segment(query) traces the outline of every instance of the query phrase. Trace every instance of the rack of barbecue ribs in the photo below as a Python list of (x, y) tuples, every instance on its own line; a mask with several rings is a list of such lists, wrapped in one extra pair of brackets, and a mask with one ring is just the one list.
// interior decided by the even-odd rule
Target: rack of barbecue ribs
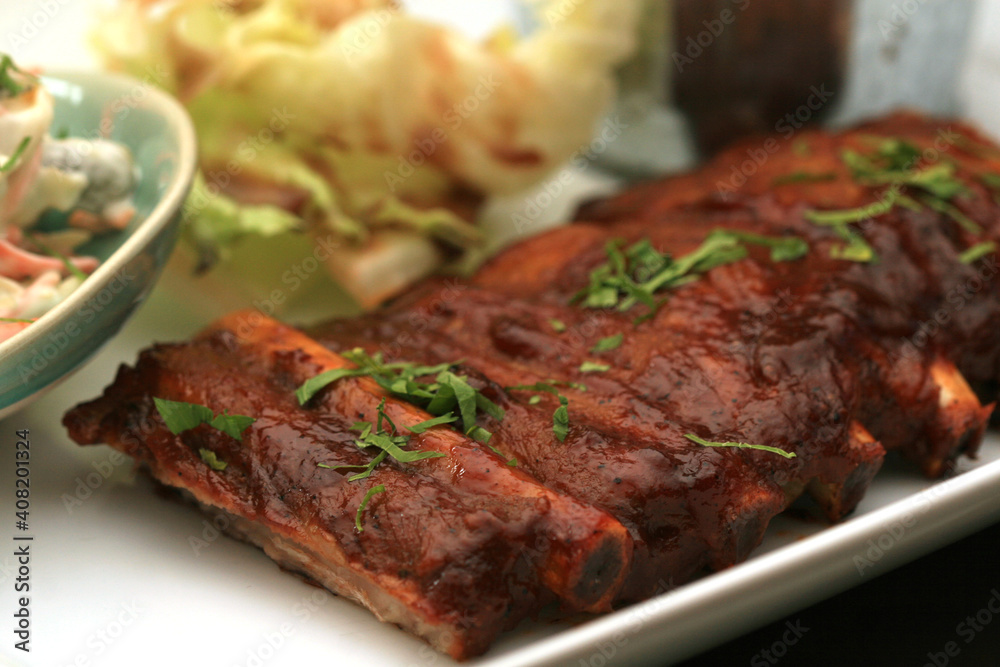
[[(522, 241), (499, 254), (468, 280), (431, 280), (376, 312), (299, 331), (251, 311), (227, 315), (189, 343), (155, 346), (119, 374), (103, 396), (70, 411), (64, 421), (79, 444), (107, 443), (132, 456), (161, 483), (181, 490), (206, 511), (227, 515), (232, 534), (261, 546), (279, 564), (354, 600), (459, 660), (481, 653), (499, 633), (547, 604), (568, 611), (605, 611), (741, 561), (758, 545), (770, 520), (799, 497), (812, 498), (832, 521), (853, 510), (890, 450), (897, 450), (928, 477), (947, 473), (959, 455), (974, 456), (990, 416), (1000, 374), (1000, 301), (996, 262), (1000, 228), (1000, 151), (969, 126), (898, 113), (844, 132), (809, 131), (792, 138), (760, 138), (735, 146), (693, 173), (652, 182), (582, 208), (577, 222)], [(203, 416), (179, 427), (160, 408), (163, 401), (199, 406)], [(217, 425), (218, 415), (246, 416), (241, 431)]]

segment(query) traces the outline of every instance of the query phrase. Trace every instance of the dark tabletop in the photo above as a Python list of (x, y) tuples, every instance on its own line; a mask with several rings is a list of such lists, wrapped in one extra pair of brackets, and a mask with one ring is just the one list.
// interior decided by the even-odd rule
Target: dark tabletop
[(681, 664), (685, 667), (734, 666), (768, 667), (772, 665), (822, 667), (829, 666), (1000, 667), (1000, 523), (873, 580), (779, 620)]

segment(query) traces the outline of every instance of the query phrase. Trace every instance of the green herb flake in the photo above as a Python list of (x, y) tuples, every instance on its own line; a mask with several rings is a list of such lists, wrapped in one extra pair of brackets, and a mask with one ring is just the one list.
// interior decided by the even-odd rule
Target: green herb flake
[(603, 363), (591, 361), (584, 361), (579, 368), (580, 372), (585, 373), (605, 372), (610, 370), (611, 366)]
[[(555, 396), (559, 402), (559, 407), (553, 412), (553, 431), (556, 437), (560, 442), (564, 442), (567, 436), (569, 424), (568, 398), (560, 393), (553, 383), (545, 382), (537, 382), (533, 384), (517, 385), (505, 388), (507, 392), (517, 391), (543, 392)], [(538, 404), (542, 398), (537, 395), (528, 400), (530, 404)]]
[[(37, 83), (37, 78), (33, 75), (22, 70), (15, 65), (11, 56), (7, 54), (3, 54), (0, 58), (0, 98), (5, 97), (16, 97), (32, 87)], [(20, 75), (28, 79), (28, 83), (20, 83), (14, 76), (15, 73)]]
[(35, 320), (30, 319), (16, 318), (4, 317), (0, 317), (0, 323), (25, 324), (32, 324)]
[(568, 436), (569, 424), (568, 399), (564, 396), (558, 394), (558, 399), (560, 403), (559, 407), (553, 412), (553, 431), (556, 437), (560, 442), (564, 442)]
[(779, 448), (764, 445), (760, 445), (738, 442), (718, 442), (705, 440), (694, 434), (688, 433), (684, 437), (702, 446), (715, 447), (722, 447), (745, 448), (765, 451), (777, 454), (785, 458), (791, 459), (796, 457), (795, 453), (786, 451)]
[(987, 241), (973, 245), (960, 254), (959, 261), (964, 264), (969, 265), (981, 258), (997, 251), (998, 249), (997, 243), (993, 241)]
[(940, 199), (925, 195), (920, 197), (920, 201), (927, 205), (931, 209), (948, 216), (962, 227), (966, 231), (971, 234), (977, 236), (982, 234), (983, 230), (977, 223), (966, 216), (963, 212), (953, 205)]
[(676, 258), (656, 250), (648, 239), (643, 239), (623, 249), (621, 240), (612, 240), (605, 247), (607, 261), (591, 271), (588, 285), (573, 296), (570, 302), (579, 303), (588, 308), (614, 308), (625, 312), (639, 302), (648, 308), (648, 314), (638, 318), (636, 323), (651, 317), (666, 300), (656, 298), (657, 292), (677, 288), (696, 280), (711, 269), (741, 260), (748, 255), (748, 245), (760, 245), (770, 248), (772, 261), (786, 261), (801, 257), (809, 250), (805, 240), (794, 237), (770, 237), (733, 230), (717, 229), (711, 232), (700, 246), (686, 255)]
[(206, 424), (228, 435), (238, 441), (242, 441), (242, 434), (257, 419), (241, 415), (229, 415), (225, 413), (215, 416), (209, 408), (202, 405), (184, 402), (173, 401), (154, 397), (154, 403), (167, 428), (175, 435), (194, 428), (202, 424)]
[(567, 329), (567, 325), (559, 319), (552, 318), (548, 320), (550, 326), (554, 331), (558, 333), (564, 333)]
[(365, 495), (356, 512), (355, 523), (357, 529), (359, 533), (364, 531), (361, 521), (363, 513), (373, 496), (379, 493), (382, 493), (386, 491), (385, 485), (379, 485), (370, 489)]
[(529, 398), (528, 404), (535, 405), (541, 402), (542, 398), (538, 395), (534, 395)]
[(808, 172), (799, 170), (776, 178), (772, 182), (774, 186), (802, 183), (817, 183), (835, 181), (839, 175), (835, 172)]
[[(847, 228), (849, 224), (884, 215), (898, 205), (916, 211), (924, 210), (924, 206), (948, 216), (968, 232), (975, 235), (983, 233), (981, 227), (949, 201), (970, 191), (957, 175), (955, 165), (948, 161), (920, 167), (922, 152), (917, 146), (898, 138), (872, 137), (870, 142), (876, 147), (873, 153), (865, 155), (853, 150), (842, 151), (842, 160), (850, 169), (855, 180), (862, 184), (872, 186), (889, 185), (889, 189), (883, 192), (879, 201), (864, 207), (835, 211), (811, 211), (806, 213), (806, 218), (816, 224), (833, 227), (847, 243), (831, 250), (831, 257), (863, 262), (877, 261), (876, 255), (863, 239)], [(900, 191), (904, 187), (919, 191), (915, 199)]]
[(966, 136), (960, 134), (955, 137), (955, 144), (964, 151), (978, 158), (989, 160), (1000, 160), (1000, 151), (992, 146), (979, 143)]
[(839, 259), (861, 263), (873, 263), (878, 261), (878, 257), (873, 248), (860, 236), (848, 230), (847, 229), (846, 239), (846, 243), (832, 246), (830, 250), (830, 257), (834, 259)]
[[(446, 455), (441, 452), (402, 449), (409, 444), (409, 436), (398, 434), (396, 426), (385, 412), (386, 399), (383, 397), (377, 409), (377, 418), (375, 424), (368, 422), (357, 422), (351, 428), (361, 433), (354, 443), (361, 449), (372, 447), (380, 449), (387, 455), (400, 462), (409, 463), (430, 458), (442, 457)], [(421, 422), (417, 427), (427, 422)]]
[(36, 235), (30, 234), (28, 236), (32, 242), (40, 248), (44, 254), (60, 261), (63, 265), (68, 274), (78, 278), (82, 283), (88, 276), (65, 256), (47, 245)]
[(327, 386), (341, 379), (348, 377), (357, 377), (368, 374), (365, 369), (357, 368), (339, 368), (326, 371), (309, 379), (298, 388), (295, 393), (300, 405), (304, 405), (316, 394)]
[(443, 415), (409, 426), (408, 429), (411, 433), (417, 434), (421, 434), (432, 427), (457, 421), (457, 418), (450, 412)]
[(16, 148), (14, 152), (0, 167), (0, 173), (6, 173), (10, 171), (15, 167), (30, 143), (30, 137), (25, 136), (21, 141)]
[(877, 201), (861, 207), (849, 209), (826, 211), (807, 211), (805, 216), (809, 221), (822, 226), (837, 227), (869, 219), (883, 215), (892, 210), (901, 194), (898, 189), (891, 189)]
[(623, 336), (622, 332), (617, 334), (600, 339), (590, 350), (592, 353), (597, 354), (614, 350), (621, 346), (623, 340)]
[(209, 422), (210, 426), (228, 435), (238, 441), (242, 442), (242, 435), (245, 430), (257, 420), (248, 416), (238, 415), (229, 415), (224, 413), (217, 416)]
[(225, 470), (228, 464), (217, 457), (217, 456), (212, 450), (205, 448), (199, 448), (199, 453), (200, 457), (212, 470), (221, 471)]
[[(418, 365), (408, 362), (384, 363), (380, 352), (370, 356), (361, 347), (341, 354), (358, 367), (350, 369), (334, 369), (318, 375), (302, 384), (296, 392), (300, 404), (304, 404), (323, 388), (332, 383), (347, 377), (371, 377), (385, 390), (395, 397), (415, 405), (436, 416), (441, 416), (457, 413), (461, 419), (463, 433), (473, 432), (477, 440), (484, 442), (491, 436), (490, 432), (480, 427), (474, 430), (479, 414), (485, 414), (499, 421), (504, 418), (504, 410), (468, 383), (467, 377), (455, 374), (451, 369), (461, 364), (461, 360), (429, 366)], [(427, 377), (434, 377), (433, 381), (421, 380)]]
[(1000, 190), (1000, 174), (986, 172), (979, 175), (981, 182), (988, 187), (995, 190)]
[(507, 466), (516, 467), (518, 464), (517, 459), (514, 457), (508, 460), (504, 454), (500, 450), (493, 446), (487, 445), (488, 448), (503, 459), (504, 459)]

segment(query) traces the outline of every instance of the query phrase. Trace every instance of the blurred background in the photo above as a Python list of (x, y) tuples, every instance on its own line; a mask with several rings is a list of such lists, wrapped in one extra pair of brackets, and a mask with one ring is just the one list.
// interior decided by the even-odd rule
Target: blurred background
[[(471, 264), (491, 249), (566, 220), (579, 200), (607, 193), (630, 181), (689, 167), (733, 139), (751, 133), (773, 133), (809, 121), (841, 126), (902, 106), (967, 119), (1000, 139), (1000, 0), (658, 0), (638, 4), (631, 38), (611, 48), (590, 31), (571, 57), (605, 48), (612, 54), (593, 67), (618, 86), (605, 105), (591, 108), (579, 136), (552, 149), (546, 169), (512, 190), (477, 190), (475, 208), (459, 212), (484, 235), (475, 249), (427, 246), (427, 263), (401, 278), (394, 290), (470, 250)], [(245, 623), (239, 590), (213, 592), (212, 568), (246, 567), (252, 582), (286, 612), (301, 594), (284, 589), (285, 576), (262, 558), (243, 565), (247, 549), (221, 541), (206, 559), (192, 561), (183, 540), (202, 527), (193, 512), (164, 505), (144, 488), (133, 489), (129, 470), (119, 468), (81, 514), (68, 515), (60, 500), (105, 454), (69, 445), (57, 421), (62, 412), (79, 398), (92, 395), (110, 381), (118, 362), (129, 361), (152, 341), (186, 338), (222, 311), (244, 306), (261, 307), (284, 272), (313, 249), (306, 235), (245, 236), (221, 253), (210, 271), (197, 273), (205, 249), (189, 238), (177, 251), (167, 275), (140, 313), (92, 364), (15, 419), (54, 444), (39, 454), (37, 512), (48, 520), (36, 569), (40, 583), (38, 641), (52, 651), (30, 664), (49, 665), (74, 656), (58, 645), (78, 646), (116, 610), (122, 590), (134, 591), (151, 612), (110, 653), (92, 664), (132, 665), (154, 645), (162, 644), (165, 631), (196, 621), (213, 631), (197, 641), (221, 664), (230, 657), (219, 646), (251, 632), (255, 638), (282, 617), (263, 609)], [(956, 623), (983, 606), (1000, 579), (995, 560), (1000, 538), (996, 527), (692, 660), (691, 665), (779, 664), (761, 655), (783, 634), (786, 622), (800, 620), (811, 629), (808, 639), (779, 659), (786, 665), (919, 665), (954, 636)], [(24, 65), (51, 68), (100, 68), (106, 63), (93, 46), (107, 50), (109, 37), (95, 12), (121, 4), (92, 0), (7, 0), (0, 9), (0, 48)], [(453, 29), (474, 44), (489, 42), (494, 53), (517, 53), (512, 44), (561, 24), (560, 16), (508, 0), (413, 0), (403, 3), (410, 14)], [(316, 272), (275, 311), (285, 319), (301, 321), (359, 310), (359, 293), (344, 287), (344, 274)], [(320, 647), (331, 655), (368, 631), (368, 617), (349, 608), (298, 630), (302, 652), (286, 652), (287, 664), (310, 664)], [(1000, 665), (999, 618), (947, 664)], [(152, 569), (188, 571), (191, 579), (166, 599), (142, 581)], [(100, 537), (120, 530), (122, 506), (129, 508), (137, 542), (108, 544)], [(566, 42), (544, 51), (547, 72), (565, 72)], [(612, 142), (594, 143), (612, 120), (620, 130)], [(380, 271), (394, 260), (389, 254), (373, 264)], [(191, 600), (207, 603), (200, 610), (186, 611)], [(372, 253), (363, 253), (363, 267), (372, 266)], [(446, 181), (457, 172), (441, 168)]]

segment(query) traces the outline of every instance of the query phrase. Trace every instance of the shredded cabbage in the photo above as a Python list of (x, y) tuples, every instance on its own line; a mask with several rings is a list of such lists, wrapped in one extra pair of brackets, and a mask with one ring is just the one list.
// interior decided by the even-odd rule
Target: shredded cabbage
[(471, 224), (477, 205), (490, 195), (517, 192), (540, 180), (586, 143), (614, 93), (613, 67), (632, 53), (640, 0), (534, 0), (528, 3), (539, 28), (520, 39), (507, 27), (481, 43), (406, 13), (388, 0), (122, 0), (99, 20), (94, 42), (108, 66), (151, 80), (177, 95), (191, 111), (201, 141), (202, 191), (214, 182), (214, 203), (194, 211), (190, 236), (208, 254), (221, 252), (244, 234), (331, 230), (362, 250), (382, 229), (407, 230), (442, 243), (453, 253), (475, 246), (481, 236)]

